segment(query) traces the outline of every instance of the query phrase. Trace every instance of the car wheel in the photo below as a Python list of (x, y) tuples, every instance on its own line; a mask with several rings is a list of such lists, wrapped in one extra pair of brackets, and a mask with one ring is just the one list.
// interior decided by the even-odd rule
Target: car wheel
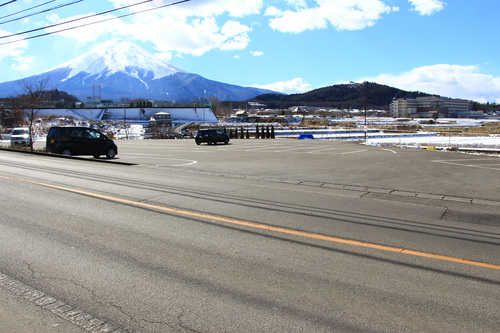
[(113, 148), (109, 148), (106, 152), (106, 157), (109, 159), (111, 159), (115, 157), (116, 156), (116, 152)]
[(230, 141), (226, 138), (224, 142), (225, 145), (226, 143), (226, 146), (229, 142)]
[(67, 156), (71, 156), (72, 154), (71, 155), (71, 150), (67, 148), (66, 148), (62, 150), (61, 154)]
[(213, 143), (211, 139), (209, 139), (207, 143), (209, 144), (207, 145), (212, 145), (212, 143)]
[(196, 144), (199, 145), (202, 143), (200, 141), (196, 141)]
[(99, 154), (96, 154), (92, 156), (97, 159), (98, 158), (101, 156)]

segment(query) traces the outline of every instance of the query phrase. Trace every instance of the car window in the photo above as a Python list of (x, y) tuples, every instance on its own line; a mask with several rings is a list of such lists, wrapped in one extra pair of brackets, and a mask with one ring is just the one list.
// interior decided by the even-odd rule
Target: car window
[(20, 135), (29, 134), (29, 131), (26, 129), (18, 129), (16, 130), (12, 130), (14, 131), (10, 134), (13, 135)]
[(59, 128), (51, 128), (49, 132), (49, 136), (56, 137), (60, 136), (59, 135)]
[(83, 129), (77, 128), (72, 128), (70, 132), (70, 137), (77, 138), (82, 138), (84, 137), (83, 133)]
[(85, 132), (85, 137), (93, 139), (100, 139), (102, 138), (101, 133), (98, 132), (94, 130), (90, 129), (86, 129)]

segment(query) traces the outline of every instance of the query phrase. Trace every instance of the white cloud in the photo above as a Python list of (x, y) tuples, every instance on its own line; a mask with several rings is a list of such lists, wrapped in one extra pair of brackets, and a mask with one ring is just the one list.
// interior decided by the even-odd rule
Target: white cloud
[[(207, 17), (221, 15), (225, 13), (233, 17), (242, 17), (253, 14), (258, 14), (263, 6), (264, 0), (247, 0), (243, 1), (239, 0), (197, 0), (189, 2), (167, 7), (163, 10), (154, 11), (153, 16), (157, 13), (162, 16), (167, 16), (181, 18), (196, 16), (197, 17)], [(171, 3), (173, 1), (163, 0), (154, 0), (152, 4), (146, 4), (144, 5), (131, 7), (130, 10), (138, 11), (146, 8), (157, 7)], [(116, 7), (121, 7), (137, 3), (137, 0), (112, 0), (113, 5)]]
[(231, 39), (224, 42), (219, 48), (220, 50), (227, 51), (241, 50), (247, 47), (248, 44), (250, 40), (249, 36), (246, 34), (241, 34), (243, 35), (239, 35), (235, 36)]
[(238, 22), (234, 21), (227, 21), (224, 25), (221, 30), (221, 37), (223, 41), (221, 46), (219, 48), (226, 51), (235, 50), (239, 50), (243, 49), (247, 47), (250, 40), (248, 33), (251, 29), (247, 26), (243, 25)]
[(444, 5), (445, 5), (444, 1), (440, 0), (409, 0), (409, 1), (413, 6), (415, 11), (419, 12), (420, 15), (431, 15), (444, 9)]
[(156, 53), (155, 56), (161, 59), (166, 62), (169, 62), (172, 58), (173, 56), (171, 52), (164, 52), (162, 53)]
[(362, 0), (340, 1), (318, 0), (322, 10), (325, 11), (325, 15), (332, 25), (339, 30), (359, 30), (374, 25), (381, 17), (381, 15), (390, 13), (392, 9), (383, 2), (379, 0)]
[(206, 17), (209, 16), (214, 16), (221, 15), (225, 13), (233, 17), (242, 17), (253, 14), (259, 14), (265, 0), (247, 0), (243, 1), (239, 0), (198, 0), (172, 7), (167, 7), (169, 11), (173, 10), (178, 11), (183, 11), (185, 16), (189, 16), (193, 15)]
[[(246, 48), (250, 40), (248, 33), (252, 28), (233, 20), (226, 21), (221, 28), (214, 17), (186, 17), (181, 19), (177, 17), (167, 16), (159, 17), (155, 15), (148, 15), (130, 24), (117, 19), (77, 29), (70, 30), (59, 33), (59, 35), (74, 39), (84, 44), (94, 42), (100, 35), (111, 34), (118, 37), (126, 37), (147, 42), (152, 42), (156, 47), (159, 53), (176, 53), (177, 55), (188, 54), (200, 56), (213, 49), (227, 50), (240, 50)], [(104, 20), (113, 17), (109, 16), (99, 16), (50, 29), (49, 31), (55, 31), (93, 22)], [(69, 17), (62, 20), (56, 15), (50, 15), (48, 18), (52, 24), (73, 20), (82, 16)]]
[(327, 28), (327, 21), (338, 30), (359, 30), (373, 25), (385, 14), (398, 10), (397, 6), (392, 8), (387, 5), (381, 0), (316, 0), (317, 6), (309, 8), (305, 6), (304, 2), (292, 1), (302, 6), (295, 5), (295, 10), (287, 10), (283, 11), (271, 6), (266, 9), (265, 15), (272, 16), (269, 23), (274, 30), (285, 32), (297, 33), (309, 30)]
[(244, 33), (248, 32), (252, 29), (247, 26), (235, 21), (227, 21), (222, 28), (221, 31), (222, 34), (227, 37), (231, 37)]
[[(10, 44), (2, 45), (0, 48), (0, 60), (7, 57), (18, 57), (22, 55), (27, 47), (27, 43), (24, 39), (23, 41), (15, 42)], [(5, 35), (11, 34), (12, 33), (8, 32), (0, 30), (0, 35), (4, 36)], [(1, 40), (1, 42), (9, 42), (12, 40)], [(21, 38), (17, 38), (18, 41)]]
[(321, 11), (316, 8), (314, 9), (302, 9), (295, 11), (288, 10), (283, 12), (281, 11), (275, 11), (272, 9), (266, 12), (267, 15), (271, 15), (270, 13), (274, 12), (277, 17), (270, 19), (269, 24), (272, 29), (282, 32), (299, 33), (308, 30), (320, 29), (328, 27)]
[(24, 57), (22, 56), (18, 56), (20, 57), (16, 57), (13, 59), (17, 62), (16, 63), (12, 65), (12, 69), (20, 71), (26, 71), (31, 69), (35, 59), (33, 56)]
[(264, 54), (263, 52), (259, 51), (251, 51), (250, 53), (255, 57), (263, 56)]
[(299, 93), (303, 93), (312, 90), (310, 84), (304, 82), (302, 78), (297, 78), (287, 81), (282, 81), (264, 85), (252, 85), (251, 87), (261, 88), (284, 93), (289, 94)]
[(179, 55), (188, 54), (200, 56), (213, 49), (218, 49), (227, 51), (232, 50), (240, 50), (246, 48), (250, 40), (248, 32), (252, 30), (248, 27), (237, 22), (229, 21), (220, 29), (215, 18), (196, 18), (189, 21), (179, 20), (170, 17), (166, 17), (161, 20), (153, 22), (145, 22), (137, 23), (124, 32), (128, 34), (131, 38), (154, 43), (156, 48), (160, 52), (170, 52)]
[[(0, 61), (4, 59), (11, 60), (10, 67), (15, 70), (20, 71), (25, 71), (30, 69), (34, 61), (34, 57), (30, 56), (24, 56), (28, 45), (27, 41), (22, 39), (22, 37), (18, 36), (13, 37), (0, 40), (0, 42), (4, 42), (17, 41), (9, 44), (2, 45), (0, 48)], [(4, 36), (13, 34), (11, 32), (0, 30), (0, 36)]]
[(272, 6), (268, 6), (266, 9), (265, 14), (263, 15), (268, 16), (278, 16), (282, 15), (282, 11), (276, 7)]
[[(60, 31), (58, 35), (74, 39), (83, 44), (89, 43), (94, 41), (101, 35), (108, 33), (116, 34), (117, 33), (126, 31), (128, 28), (126, 24), (122, 21), (117, 19), (111, 19), (115, 17), (109, 14), (107, 15), (100, 15), (65, 24), (60, 25), (52, 28), (48, 28), (47, 31), (53, 33)], [(58, 24), (75, 20), (91, 15), (92, 13), (83, 15), (79, 15), (62, 19), (61, 20), (57, 14), (53, 13), (47, 16), (47, 18), (51, 25)], [(89, 25), (81, 28), (73, 29), (71, 28), (89, 24)], [(105, 21), (105, 22), (93, 24), (100, 21)]]
[(478, 66), (466, 66), (443, 64), (425, 66), (416, 68), (410, 71), (395, 75), (389, 74), (385, 74), (372, 78), (367, 78), (366, 80), (395, 87), (406, 90), (413, 91), (421, 91), (426, 93), (437, 94), (447, 97), (467, 99), (474, 100), (480, 102), (495, 102), (500, 103), (500, 78), (489, 75), (481, 74)]
[[(187, 54), (200, 56), (211, 50), (216, 49), (227, 51), (241, 50), (246, 48), (250, 41), (249, 32), (253, 29), (235, 20), (224, 20), (219, 23), (216, 16), (224, 14), (235, 17), (259, 13), (264, 0), (250, 0), (243, 2), (236, 0), (199, 0), (139, 14), (125, 19), (117, 19), (79, 29), (61, 32), (60, 35), (75, 39), (82, 43), (90, 43), (95, 41), (98, 37), (111, 34), (116, 37), (127, 38), (153, 43), (159, 54), (178, 55)], [(94, 18), (69, 24), (63, 26), (79, 25), (112, 17), (112, 15), (95, 17)], [(113, 0), (112, 2), (116, 7), (120, 7), (136, 3), (136, 0)], [(76, 19), (78, 15), (62, 20), (55, 14), (48, 17), (52, 23), (56, 23)], [(151, 8), (153, 3), (131, 7), (129, 11), (138, 11)], [(171, 2), (158, 0), (153, 4), (158, 7)], [(60, 26), (52, 30), (59, 30)]]
[(305, 0), (286, 0), (286, 1), (290, 6), (294, 6), (296, 8), (306, 8), (307, 6), (307, 4)]
[[(188, 22), (181, 20), (177, 20), (174, 18), (166, 17), (160, 21), (142, 23), (133, 25), (134, 29), (130, 31), (130, 36), (135, 39), (153, 42), (160, 52), (174, 52), (178, 54), (188, 54), (200, 56), (209, 51), (215, 48), (221, 47), (226, 40), (231, 37), (221, 35), (215, 18), (194, 19)], [(233, 40), (236, 37), (232, 36)]]

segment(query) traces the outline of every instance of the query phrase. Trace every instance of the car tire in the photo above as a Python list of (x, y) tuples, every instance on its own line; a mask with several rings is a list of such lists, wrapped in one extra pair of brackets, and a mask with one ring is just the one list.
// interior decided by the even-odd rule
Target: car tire
[(226, 144), (226, 146), (229, 142), (229, 140), (227, 139), (225, 139), (224, 144)]
[(111, 148), (109, 148), (106, 152), (106, 158), (111, 159), (115, 157), (116, 156), (116, 152), (115, 149)]
[(207, 143), (208, 145), (212, 145), (212, 143), (213, 143), (211, 139), (209, 139)]
[(97, 159), (98, 158), (101, 156), (99, 154), (96, 154), (92, 156)]
[(200, 141), (196, 141), (196, 144), (199, 145), (202, 143)]
[(72, 154), (70, 149), (68, 148), (66, 148), (62, 150), (61, 154), (67, 156), (71, 156)]

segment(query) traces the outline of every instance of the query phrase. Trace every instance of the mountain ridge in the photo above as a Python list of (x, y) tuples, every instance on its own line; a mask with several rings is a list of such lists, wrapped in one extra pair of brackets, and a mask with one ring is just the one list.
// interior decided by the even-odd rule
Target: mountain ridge
[[(198, 74), (190, 73), (174, 66), (149, 53), (132, 42), (116, 39), (104, 43), (90, 51), (72, 60), (40, 74), (23, 79), (29, 82), (36, 82), (46, 78), (48, 88), (61, 90), (75, 96), (83, 101), (94, 94), (93, 87), (97, 85), (101, 88), (101, 99), (118, 101), (122, 99), (151, 99), (161, 101), (190, 102), (198, 100), (205, 97), (216, 98), (222, 101), (227, 100), (245, 100), (264, 93), (270, 93), (270, 90), (234, 85), (207, 79)], [(19, 80), (0, 83), (0, 97), (9, 97), (19, 90)]]
[(299, 94), (281, 95), (270, 93), (257, 96), (248, 100), (261, 103), (272, 109), (285, 109), (293, 106), (304, 105), (310, 106), (331, 107), (342, 109), (347, 109), (351, 108), (358, 109), (363, 109), (365, 106), (365, 93), (366, 95), (366, 107), (369, 109), (379, 109), (388, 110), (391, 103), (394, 98), (411, 98), (434, 95), (418, 91), (408, 91), (372, 82), (360, 83), (339, 84), (312, 90), (308, 92)]

